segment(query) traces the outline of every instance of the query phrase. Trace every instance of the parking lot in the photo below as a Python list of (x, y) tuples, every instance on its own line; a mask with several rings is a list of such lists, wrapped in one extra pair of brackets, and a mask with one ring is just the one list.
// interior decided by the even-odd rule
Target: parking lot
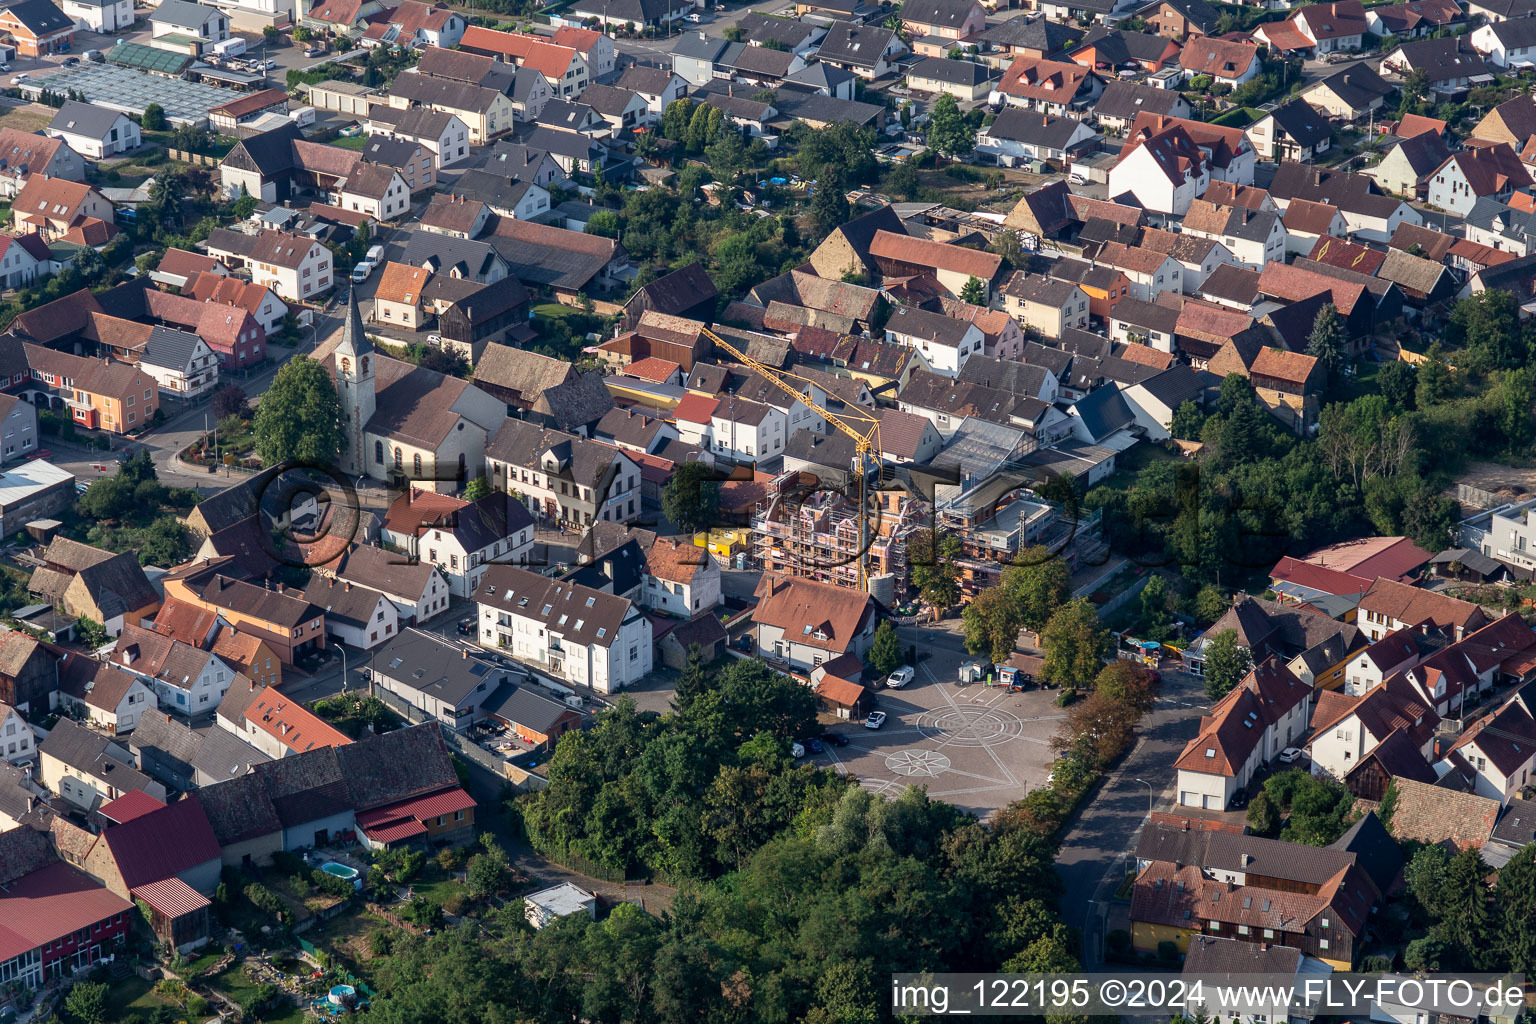
[[(894, 797), (904, 785), (924, 785), (930, 795), (984, 816), (1044, 784), (1054, 756), (1048, 744), (1065, 714), (1054, 703), (1056, 691), (1033, 690), (1021, 693), (979, 683), (959, 685), (950, 672), (937, 679), (926, 662), (917, 668), (917, 680), (900, 690), (881, 690), (878, 707), (889, 716), (880, 730), (865, 729), (861, 720), (835, 728), (850, 739), (845, 747), (829, 745), (813, 758), (854, 776), (866, 789)], [(941, 672), (948, 661), (938, 660)]]

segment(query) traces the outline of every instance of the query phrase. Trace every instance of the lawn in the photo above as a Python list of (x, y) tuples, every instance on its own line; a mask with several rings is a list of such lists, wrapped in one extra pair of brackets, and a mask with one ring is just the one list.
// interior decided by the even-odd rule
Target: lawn
[(121, 1020), (132, 1013), (145, 1018), (160, 1006), (178, 1006), (173, 1002), (164, 998), (154, 991), (154, 983), (134, 975), (111, 984), (108, 988), (105, 1018), (109, 1020)]
[(318, 924), (306, 933), (305, 937), (319, 948), (326, 949), (353, 965), (366, 975), (371, 961), (375, 959), (371, 943), (373, 934), (390, 931), (392, 926), (382, 918), (359, 906), (330, 920)]
[(331, 146), (353, 150), (361, 151), (367, 143), (368, 138), (365, 134), (351, 137), (339, 137), (328, 144)]
[(0, 107), (0, 128), (9, 128), (28, 133), (38, 132), (48, 127), (52, 120), (52, 113), (46, 114), (36, 109), (28, 107)]
[[(209, 986), (242, 1006), (253, 997), (260, 986), (245, 970), (243, 966), (235, 966), (210, 981)], [(260, 1019), (270, 1024), (303, 1024), (305, 1017), (303, 1008), (287, 996), (286, 1001), (265, 1013)]]

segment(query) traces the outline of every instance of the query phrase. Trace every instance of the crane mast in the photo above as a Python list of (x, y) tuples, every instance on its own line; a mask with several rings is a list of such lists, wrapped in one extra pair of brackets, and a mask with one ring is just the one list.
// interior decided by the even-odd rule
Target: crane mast
[[(855, 461), (859, 482), (859, 507), (857, 517), (859, 528), (858, 567), (860, 588), (868, 591), (868, 570), (869, 522), (867, 489), (870, 473), (879, 471), (879, 419), (866, 413), (836, 414), (816, 406), (802, 392), (785, 381), (784, 376), (805, 380), (790, 372), (771, 368), (743, 352), (707, 328), (701, 328), (700, 333), (721, 349), (777, 387), (792, 399), (821, 416), (835, 428), (853, 440), (856, 453)], [(859, 431), (849, 421), (856, 420), (869, 424), (864, 431)]]

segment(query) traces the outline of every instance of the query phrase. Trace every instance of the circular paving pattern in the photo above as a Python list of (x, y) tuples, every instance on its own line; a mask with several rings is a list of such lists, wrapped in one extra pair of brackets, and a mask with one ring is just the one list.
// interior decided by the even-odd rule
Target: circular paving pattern
[(1023, 722), (1012, 713), (993, 708), (960, 706), (930, 711), (919, 717), (917, 726), (923, 736), (946, 745), (983, 748), (1005, 743), (1018, 738), (1023, 734)]
[(886, 767), (892, 771), (905, 776), (935, 776), (948, 769), (951, 765), (950, 758), (936, 751), (922, 750), (904, 750), (887, 756), (885, 761)]

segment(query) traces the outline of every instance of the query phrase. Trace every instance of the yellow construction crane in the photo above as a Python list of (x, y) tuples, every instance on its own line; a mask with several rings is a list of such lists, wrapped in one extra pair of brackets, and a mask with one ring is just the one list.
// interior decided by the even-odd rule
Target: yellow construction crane
[[(836, 414), (815, 405), (800, 391), (782, 379), (788, 377), (815, 384), (809, 380), (791, 372), (773, 369), (752, 358), (707, 328), (700, 328), (701, 333), (713, 343), (784, 392), (792, 399), (809, 408), (854, 441), (856, 453), (855, 468), (859, 482), (859, 551), (858, 558), (860, 589), (868, 590), (869, 507), (866, 493), (871, 470), (878, 473), (880, 469), (880, 454), (879, 421), (877, 417), (863, 412)], [(849, 423), (849, 419), (867, 422), (867, 428), (862, 432)]]

